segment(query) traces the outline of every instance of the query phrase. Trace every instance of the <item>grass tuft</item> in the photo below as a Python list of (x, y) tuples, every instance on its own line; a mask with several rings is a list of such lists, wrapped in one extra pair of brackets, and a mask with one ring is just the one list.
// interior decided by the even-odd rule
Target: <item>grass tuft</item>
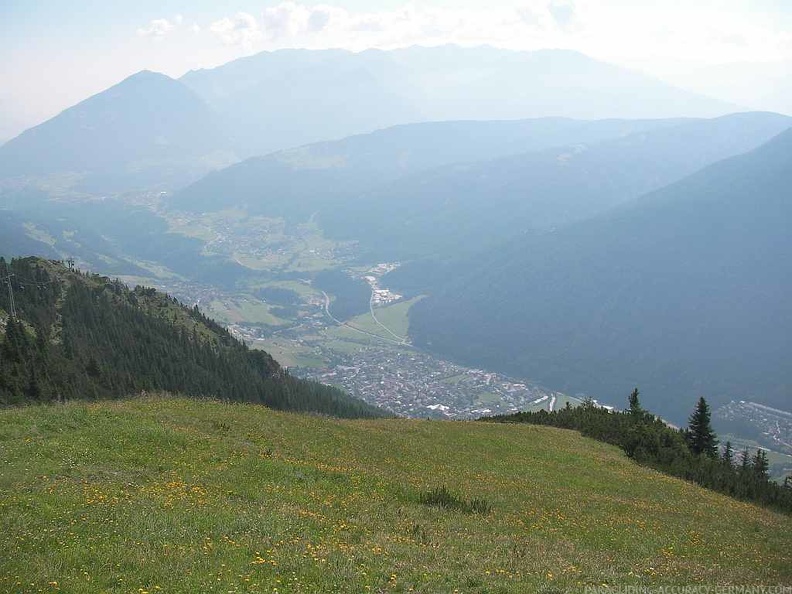
[(445, 485), (418, 494), (418, 502), (424, 505), (436, 507), (440, 507), (445, 509), (467, 513), (489, 514), (492, 508), (490, 504), (484, 498), (475, 498), (468, 502), (449, 491)]

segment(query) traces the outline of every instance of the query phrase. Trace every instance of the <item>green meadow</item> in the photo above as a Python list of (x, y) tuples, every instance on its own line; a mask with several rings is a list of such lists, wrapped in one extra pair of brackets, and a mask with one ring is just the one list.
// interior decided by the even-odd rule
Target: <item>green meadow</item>
[[(619, 450), (568, 431), (525, 425), (407, 420), (347, 421), (277, 412), (259, 406), (161, 396), (104, 402), (16, 408), (0, 410), (0, 591), (94, 593), (243, 592), (582, 592), (585, 585), (775, 585), (792, 583), (792, 518), (742, 503), (636, 465)], [(427, 493), (442, 487), (463, 502), (484, 501), (478, 510), (425, 504)]]

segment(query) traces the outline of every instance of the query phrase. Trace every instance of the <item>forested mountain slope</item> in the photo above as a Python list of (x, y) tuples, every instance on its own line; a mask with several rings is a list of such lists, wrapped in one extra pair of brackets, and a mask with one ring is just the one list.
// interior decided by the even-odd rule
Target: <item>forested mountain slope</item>
[(409, 125), (254, 158), (210, 174), (175, 195), (168, 205), (185, 211), (202, 212), (244, 207), (248, 212), (300, 222), (312, 216), (329, 238), (358, 241), (361, 255), (376, 260), (410, 260), (431, 256), (452, 257), (461, 253), (472, 254), (500, 243), (505, 237), (550, 229), (583, 219), (675, 181), (721, 159), (752, 150), (788, 127), (792, 119), (773, 113), (740, 113), (713, 119), (627, 120), (584, 121), (554, 118), (504, 122), (452, 122)]
[(340, 206), (359, 207), (364, 191), (390, 183), (401, 177), (456, 163), (488, 161), (512, 155), (581, 143), (589, 144), (680, 124), (688, 120), (578, 120), (563, 118), (540, 118), (509, 121), (459, 121), (429, 122), (396, 126), (335, 141), (317, 143), (253, 158), (212, 173), (176, 194), (169, 203), (175, 208), (193, 212), (216, 211), (231, 207), (243, 207), (254, 213), (300, 220), (318, 211), (324, 214)]
[(792, 391), (792, 366), (789, 359), (789, 337), (792, 333), (792, 268), (788, 262), (792, 241), (787, 224), (792, 218), (792, 130), (788, 130), (752, 152), (719, 162), (677, 183), (596, 218), (538, 237), (518, 238), (465, 269), (442, 290), (417, 304), (411, 312), (411, 333), (418, 344), (468, 362), (529, 377), (570, 393), (585, 392), (607, 400), (640, 384), (651, 408), (680, 422), (685, 418), (681, 402), (702, 394), (716, 403), (747, 397), (788, 410)]
[(249, 350), (223, 328), (200, 313), (197, 308), (190, 309), (151, 288), (137, 287), (133, 290), (110, 278), (72, 271), (62, 264), (31, 257), (6, 262), (0, 258), (0, 277), (4, 284), (0, 299), (0, 314), (4, 329), (0, 350), (0, 403), (11, 404), (23, 402), (121, 397), (145, 390), (166, 390), (194, 396), (211, 396), (230, 400), (260, 403), (279, 409), (319, 412), (342, 416), (380, 416), (384, 413), (331, 387), (292, 378), (266, 352)]
[(455, 164), (404, 177), (390, 184), (383, 184), (355, 199), (342, 202), (335, 208), (321, 210), (317, 219), (331, 237), (356, 240), (376, 258), (412, 259), (434, 254), (450, 257), (461, 252), (467, 255), (498, 244), (506, 237), (556, 228), (587, 218), (676, 181), (716, 161), (754, 149), (789, 127), (792, 121), (789, 117), (768, 113), (741, 113), (708, 120), (686, 120), (592, 142), (583, 139), (569, 144), (481, 162)]

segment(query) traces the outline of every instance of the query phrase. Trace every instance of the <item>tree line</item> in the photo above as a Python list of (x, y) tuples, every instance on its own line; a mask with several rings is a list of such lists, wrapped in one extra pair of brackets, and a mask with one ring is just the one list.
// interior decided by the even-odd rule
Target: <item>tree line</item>
[[(128, 288), (118, 280), (68, 269), (63, 265), (34, 258), (13, 259), (9, 263), (0, 257), (0, 280), (4, 281), (0, 293), (0, 329), (0, 405), (80, 399), (118, 398), (143, 391), (162, 391), (263, 404), (276, 409), (315, 412), (346, 417), (381, 417), (385, 413), (332, 387), (291, 377), (268, 353), (249, 348), (196, 308), (187, 308), (176, 300), (149, 287)], [(11, 316), (12, 294), (16, 316)]]
[(509, 423), (528, 423), (577, 430), (586, 436), (621, 447), (627, 455), (640, 463), (677, 477), (692, 481), (702, 486), (742, 500), (753, 502), (792, 514), (792, 477), (787, 477), (782, 485), (770, 479), (767, 454), (761, 448), (752, 453), (746, 448), (737, 454), (729, 441), (720, 448), (717, 436), (711, 427), (709, 406), (703, 397), (699, 399), (686, 428), (675, 429), (642, 407), (639, 398), (639, 392), (636, 388), (628, 398), (628, 409), (624, 411), (611, 411), (595, 404), (593, 400), (588, 399), (579, 407), (567, 406), (557, 411), (520, 412), (515, 414), (486, 417), (482, 421)]

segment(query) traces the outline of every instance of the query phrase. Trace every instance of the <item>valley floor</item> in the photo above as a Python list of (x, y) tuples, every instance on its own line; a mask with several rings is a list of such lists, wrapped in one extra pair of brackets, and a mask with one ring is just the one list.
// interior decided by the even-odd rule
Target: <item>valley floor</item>
[[(275, 412), (258, 406), (158, 397), (99, 403), (24, 407), (0, 412), (0, 590), (18, 592), (490, 592), (581, 591), (585, 585), (778, 585), (792, 582), (791, 518), (739, 502), (635, 465), (618, 450), (571, 432), (542, 427), (417, 420), (343, 421)], [(443, 485), (465, 500), (484, 499), (491, 507), (490, 513), (472, 514), (419, 504), (419, 494)]]

